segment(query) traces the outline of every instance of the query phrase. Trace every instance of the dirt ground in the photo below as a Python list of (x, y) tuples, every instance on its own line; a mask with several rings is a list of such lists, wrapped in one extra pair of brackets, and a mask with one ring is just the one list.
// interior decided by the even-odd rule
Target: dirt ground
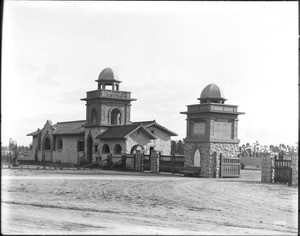
[(106, 234), (131, 235), (136, 234), (207, 235), (211, 234), (234, 235), (298, 235), (298, 187), (291, 187), (281, 184), (265, 184), (260, 182), (260, 170), (242, 170), (240, 179), (216, 179), (183, 177), (178, 175), (129, 172), (121, 172), (98, 170), (56, 170), (16, 169), (2, 169), (1, 194), (1, 234), (81, 234)]

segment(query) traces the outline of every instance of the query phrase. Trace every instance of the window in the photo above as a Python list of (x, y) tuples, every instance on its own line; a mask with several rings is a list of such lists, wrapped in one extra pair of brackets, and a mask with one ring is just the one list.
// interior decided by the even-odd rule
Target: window
[(108, 145), (106, 144), (105, 144), (102, 149), (102, 154), (106, 154), (110, 153), (110, 149)]
[(44, 142), (44, 150), (51, 150), (51, 148), (50, 139), (47, 137)]
[(98, 151), (98, 145), (96, 143), (94, 146), (94, 152), (97, 153)]
[(83, 152), (84, 151), (84, 147), (85, 145), (84, 141), (78, 141), (77, 144), (77, 151), (79, 152)]
[(118, 144), (116, 144), (114, 148), (114, 154), (121, 154), (122, 150), (122, 147)]
[(112, 110), (111, 115), (111, 124), (116, 125), (121, 125), (121, 113), (119, 109), (116, 108)]
[(62, 150), (63, 148), (63, 142), (61, 137), (60, 137), (58, 138), (57, 139), (57, 150)]

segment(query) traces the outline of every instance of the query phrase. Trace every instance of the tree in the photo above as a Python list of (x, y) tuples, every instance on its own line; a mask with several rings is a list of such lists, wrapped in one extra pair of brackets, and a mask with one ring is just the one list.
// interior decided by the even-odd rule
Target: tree
[(171, 151), (172, 155), (173, 153), (177, 153), (177, 145), (176, 141), (172, 140), (171, 143)]
[(183, 155), (184, 153), (184, 145), (182, 141), (180, 139), (177, 143), (177, 153)]

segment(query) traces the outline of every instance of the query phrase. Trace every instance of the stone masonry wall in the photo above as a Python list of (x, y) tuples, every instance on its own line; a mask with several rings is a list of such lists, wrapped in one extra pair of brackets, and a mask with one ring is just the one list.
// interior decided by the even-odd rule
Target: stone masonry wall
[(292, 156), (292, 185), (298, 185), (298, 155), (294, 155), (296, 156)]
[(220, 160), (220, 154), (222, 154), (222, 157), (231, 158), (236, 158), (238, 154), (238, 144), (224, 143), (185, 143), (185, 165), (194, 165), (194, 155), (197, 149), (199, 150), (200, 154), (200, 164), (202, 171), (204, 177), (214, 177), (219, 178)]
[(261, 177), (261, 181), (267, 183), (272, 183), (273, 181), (273, 167), (272, 169), (273, 161), (273, 157), (271, 155), (267, 155), (266, 153), (266, 155), (262, 157)]
[(155, 136), (158, 138), (155, 141), (155, 150), (162, 153), (160, 154), (163, 155), (171, 155), (171, 139), (170, 135), (169, 135), (153, 126), (152, 126), (148, 128), (148, 131), (153, 131)]

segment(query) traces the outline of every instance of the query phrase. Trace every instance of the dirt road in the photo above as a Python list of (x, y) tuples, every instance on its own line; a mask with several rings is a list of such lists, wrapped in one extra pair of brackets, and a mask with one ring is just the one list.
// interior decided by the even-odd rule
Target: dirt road
[(298, 188), (277, 184), (264, 184), (260, 182), (260, 171), (242, 170), (242, 175), (240, 179), (220, 179), (192, 178), (162, 174), (147, 174), (95, 170), (13, 170), (3, 169), (2, 174), (2, 217), (1, 221), (3, 234), (125, 234), (183, 234), (187, 235), (212, 234), (242, 235), (246, 234), (297, 235)]

